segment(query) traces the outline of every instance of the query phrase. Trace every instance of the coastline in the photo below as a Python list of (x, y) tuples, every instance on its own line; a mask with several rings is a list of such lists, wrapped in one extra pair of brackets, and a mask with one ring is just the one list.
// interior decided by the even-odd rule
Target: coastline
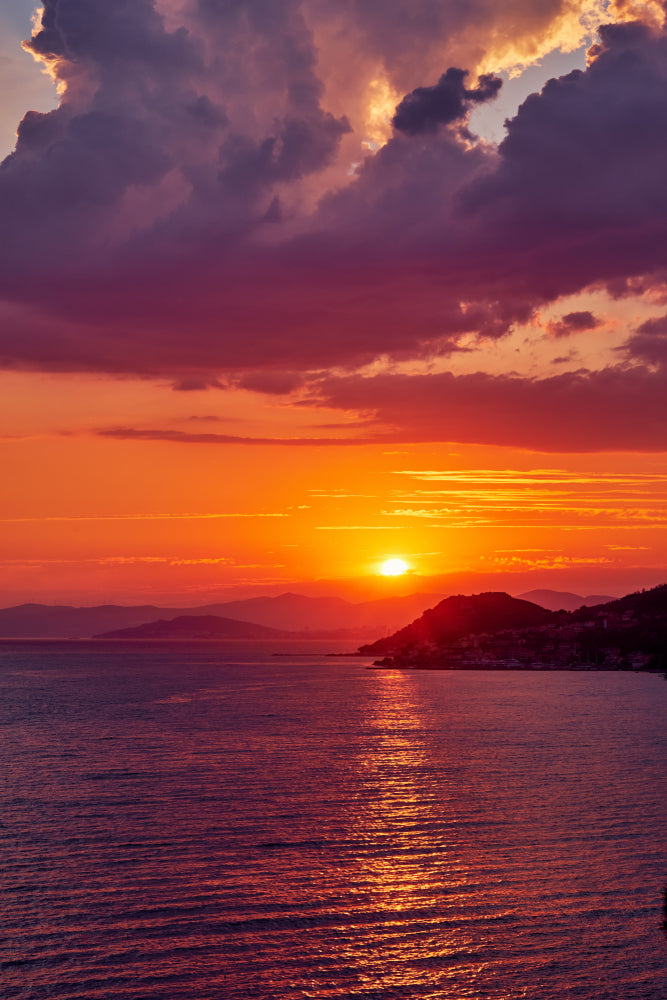
[(557, 664), (534, 664), (526, 665), (516, 664), (506, 665), (497, 663), (420, 665), (416, 664), (411, 665), (387, 664), (378, 661), (365, 668), (369, 670), (410, 671), (446, 671), (450, 672), (465, 671), (530, 672), (543, 672), (547, 673), (562, 672), (580, 672), (621, 673), (625, 674), (638, 673), (666, 674), (664, 668), (652, 666), (630, 667), (625, 668), (606, 665), (588, 664), (573, 664), (569, 665)]

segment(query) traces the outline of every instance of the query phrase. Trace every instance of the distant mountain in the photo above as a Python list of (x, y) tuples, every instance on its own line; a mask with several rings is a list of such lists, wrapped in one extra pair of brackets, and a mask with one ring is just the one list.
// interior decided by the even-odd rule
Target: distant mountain
[(646, 619), (657, 621), (667, 620), (667, 583), (653, 588), (632, 593), (618, 599), (610, 599), (592, 607), (579, 610), (572, 615), (572, 621), (583, 621), (595, 616), (599, 618), (605, 615), (631, 617), (638, 621)]
[(388, 598), (355, 604), (339, 597), (309, 597), (292, 593), (286, 593), (275, 597), (260, 597), (231, 602), (208, 609), (209, 613), (222, 614), (240, 620), (255, 622), (273, 627), (298, 631), (343, 629), (353, 631), (360, 635), (372, 633), (381, 634), (394, 627), (398, 622), (408, 620), (431, 606), (440, 599), (441, 595), (419, 594)]
[(445, 595), (441, 593), (416, 593), (410, 595), (384, 598), (353, 605), (356, 628), (367, 633), (373, 632), (379, 635), (385, 634), (396, 627), (399, 623), (412, 620), (442, 600)]
[(583, 606), (588, 607), (613, 601), (615, 599), (607, 595), (590, 595), (585, 597), (569, 592), (562, 592), (545, 589), (540, 589), (517, 595), (519, 599), (527, 600), (549, 610), (556, 611), (560, 610), (573, 611)]
[(0, 638), (88, 638), (99, 632), (142, 624), (161, 617), (181, 615), (185, 609), (168, 609), (149, 605), (128, 607), (112, 605), (93, 607), (54, 606), (38, 604), (25, 604), (0, 610)]
[(181, 616), (213, 615), (295, 632), (344, 630), (360, 639), (385, 634), (402, 621), (410, 620), (440, 599), (440, 595), (416, 594), (354, 604), (338, 597), (310, 597), (287, 593), (276, 597), (261, 597), (189, 608), (175, 607), (105, 605), (96, 607), (53, 606), (38, 604), (26, 604), (0, 610), (0, 638), (88, 638), (104, 632), (138, 626), (162, 619), (171, 619)]
[(211, 615), (192, 616), (188, 615), (169, 620), (162, 619), (135, 627), (116, 630), (94, 636), (98, 639), (148, 639), (165, 640), (184, 639), (188, 640), (209, 639), (268, 639), (289, 638), (292, 633), (259, 625)]
[(545, 625), (557, 619), (557, 614), (533, 603), (502, 593), (491, 592), (470, 596), (457, 596), (444, 599), (432, 609), (426, 611), (415, 621), (391, 635), (370, 644), (360, 647), (360, 652), (367, 654), (390, 654), (411, 644), (449, 642), (469, 634), (497, 632), (506, 629), (517, 629)]

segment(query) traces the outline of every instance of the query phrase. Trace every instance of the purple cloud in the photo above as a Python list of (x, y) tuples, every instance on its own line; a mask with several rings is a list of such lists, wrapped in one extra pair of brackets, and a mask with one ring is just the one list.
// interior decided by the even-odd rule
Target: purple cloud
[[(47, 114), (28, 112), (21, 123), (16, 151), (0, 167), (0, 204), (5, 234), (0, 254), (0, 290), (17, 320), (0, 331), (0, 357), (4, 366), (170, 375), (181, 389), (198, 389), (229, 377), (256, 391), (285, 394), (298, 386), (303, 373), (335, 365), (349, 369), (386, 355), (401, 360), (454, 353), (465, 335), (499, 338), (542, 306), (596, 284), (622, 290), (659, 279), (667, 265), (667, 33), (639, 23), (605, 25), (588, 68), (551, 81), (521, 106), (498, 149), (474, 141), (464, 128), (468, 109), (496, 94), (500, 80), (488, 74), (468, 88), (464, 69), (431, 69), (441, 31), (489, 33), (515, 19), (519, 35), (565, 14), (560, 3), (495, 5), (443, 3), (370, 5), (257, 0), (243, 4), (193, 0), (180, 27), (164, 20), (152, 2), (46, 0), (41, 28), (29, 44), (34, 53), (50, 60), (65, 90), (59, 108)], [(625, 384), (628, 405), (656, 419), (647, 447), (654, 447), (662, 425), (654, 375), (620, 368), (597, 374), (572, 373), (539, 383), (555, 414), (528, 430), (505, 415), (488, 434), (554, 443), (559, 422), (570, 441), (568, 407), (588, 393), (596, 416), (581, 439), (611, 443), (605, 420)], [(360, 66), (382, 64), (393, 82), (407, 81), (388, 143), (356, 167), (344, 159), (361, 137), (336, 102), (335, 86), (326, 88), (316, 38), (325, 40), (328, 25), (331, 46), (357, 46)], [(470, 416), (469, 391), (530, 415), (536, 383), (480, 376), (409, 384), (430, 393), (434, 384)], [(638, 363), (662, 363), (664, 339), (656, 319), (638, 330), (626, 347)], [(456, 416), (438, 397), (432, 433), (442, 435), (442, 421), (462, 435), (485, 422)], [(567, 313), (551, 330), (558, 336), (594, 329), (599, 321), (585, 311)], [(402, 381), (404, 426), (427, 435), (418, 405)], [(618, 441), (638, 444), (638, 430), (609, 421)], [(344, 380), (321, 395), (339, 406)], [(406, 26), (415, 49), (405, 54)], [(330, 29), (344, 22), (346, 38)]]
[(549, 332), (556, 337), (566, 337), (577, 333), (586, 332), (598, 328), (602, 322), (589, 311), (575, 311), (563, 315), (560, 320), (551, 322), (548, 325)]
[(466, 71), (450, 67), (441, 77), (436, 85), (429, 87), (418, 87), (404, 98), (397, 107), (392, 122), (394, 128), (409, 135), (436, 131), (439, 126), (462, 120), (468, 113), (473, 105), (487, 101), (496, 96), (502, 85), (502, 80), (491, 74), (482, 75), (476, 88), (466, 89), (465, 85)]
[(228, 435), (213, 433), (195, 433), (165, 429), (142, 429), (125, 427), (101, 428), (97, 433), (100, 437), (122, 440), (161, 441), (184, 444), (231, 445), (241, 444), (245, 445), (310, 447), (331, 446), (357, 446), (382, 442), (390, 439), (380, 434), (363, 438), (317, 437), (269, 438)]
[(509, 375), (495, 376), (482, 373), (460, 376), (445, 373), (418, 376), (381, 375), (365, 379), (359, 376), (323, 379), (316, 387), (317, 403), (374, 416), (378, 427), (393, 426), (395, 441), (451, 441), (527, 448), (547, 452), (628, 451), (663, 451), (667, 449), (667, 383), (664, 372), (652, 373), (642, 369), (609, 368), (598, 372), (578, 371), (536, 380)]
[(636, 332), (623, 347), (632, 358), (642, 362), (663, 367), (667, 364), (667, 315), (656, 319), (649, 320), (640, 325)]

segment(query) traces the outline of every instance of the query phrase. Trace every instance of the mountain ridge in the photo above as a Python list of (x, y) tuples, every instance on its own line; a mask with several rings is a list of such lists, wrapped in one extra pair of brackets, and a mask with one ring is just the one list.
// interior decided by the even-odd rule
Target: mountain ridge
[(648, 590), (642, 590), (608, 602), (576, 610), (551, 612), (505, 594), (491, 593), (446, 599), (401, 630), (374, 643), (360, 647), (359, 653), (386, 656), (378, 665), (432, 669), (508, 669), (663, 670), (667, 665), (667, 583)]
[(592, 595), (582, 596), (571, 592), (546, 589), (537, 589), (516, 595), (516, 597), (536, 604), (549, 610), (556, 611), (562, 610), (573, 611), (583, 606), (588, 607), (613, 601), (616, 599), (609, 595)]
[(477, 595), (458, 595), (443, 599), (438, 605), (425, 611), (419, 618), (391, 635), (361, 647), (358, 652), (372, 654), (392, 654), (406, 645), (426, 642), (437, 643), (454, 640), (469, 634), (499, 631), (505, 629), (544, 625), (554, 621), (558, 614), (533, 603), (511, 596), (503, 592), (487, 592)]
[(394, 627), (396, 620), (409, 620), (439, 600), (441, 595), (420, 593), (356, 603), (337, 597), (309, 597), (288, 593), (274, 597), (261, 597), (189, 607), (162, 607), (154, 605), (122, 605), (108, 604), (89, 607), (28, 603), (0, 609), (0, 638), (89, 638), (106, 632), (138, 626), (162, 619), (171, 619), (182, 616), (214, 615), (293, 632), (338, 631), (364, 638), (373, 633), (381, 635)]
[(146, 624), (95, 635), (94, 639), (108, 639), (119, 640), (143, 639), (169, 640), (180, 639), (190, 640), (213, 639), (276, 639), (293, 638), (293, 633), (264, 626), (213, 615), (179, 616), (173, 619), (160, 619)]

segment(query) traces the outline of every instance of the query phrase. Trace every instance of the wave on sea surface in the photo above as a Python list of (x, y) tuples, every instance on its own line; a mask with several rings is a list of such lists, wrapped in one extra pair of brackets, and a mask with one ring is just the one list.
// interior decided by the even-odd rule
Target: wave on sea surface
[(665, 1000), (667, 949), (662, 930), (662, 891), (667, 870), (665, 787), (667, 686), (661, 676), (604, 674), (390, 673), (364, 671), (364, 661), (270, 658), (276, 643), (256, 647), (96, 650), (68, 644), (4, 647), (0, 672), (1, 791), (0, 884), (5, 932), (1, 967), (3, 1000), (304, 1000), (309, 997), (354, 1000)]

